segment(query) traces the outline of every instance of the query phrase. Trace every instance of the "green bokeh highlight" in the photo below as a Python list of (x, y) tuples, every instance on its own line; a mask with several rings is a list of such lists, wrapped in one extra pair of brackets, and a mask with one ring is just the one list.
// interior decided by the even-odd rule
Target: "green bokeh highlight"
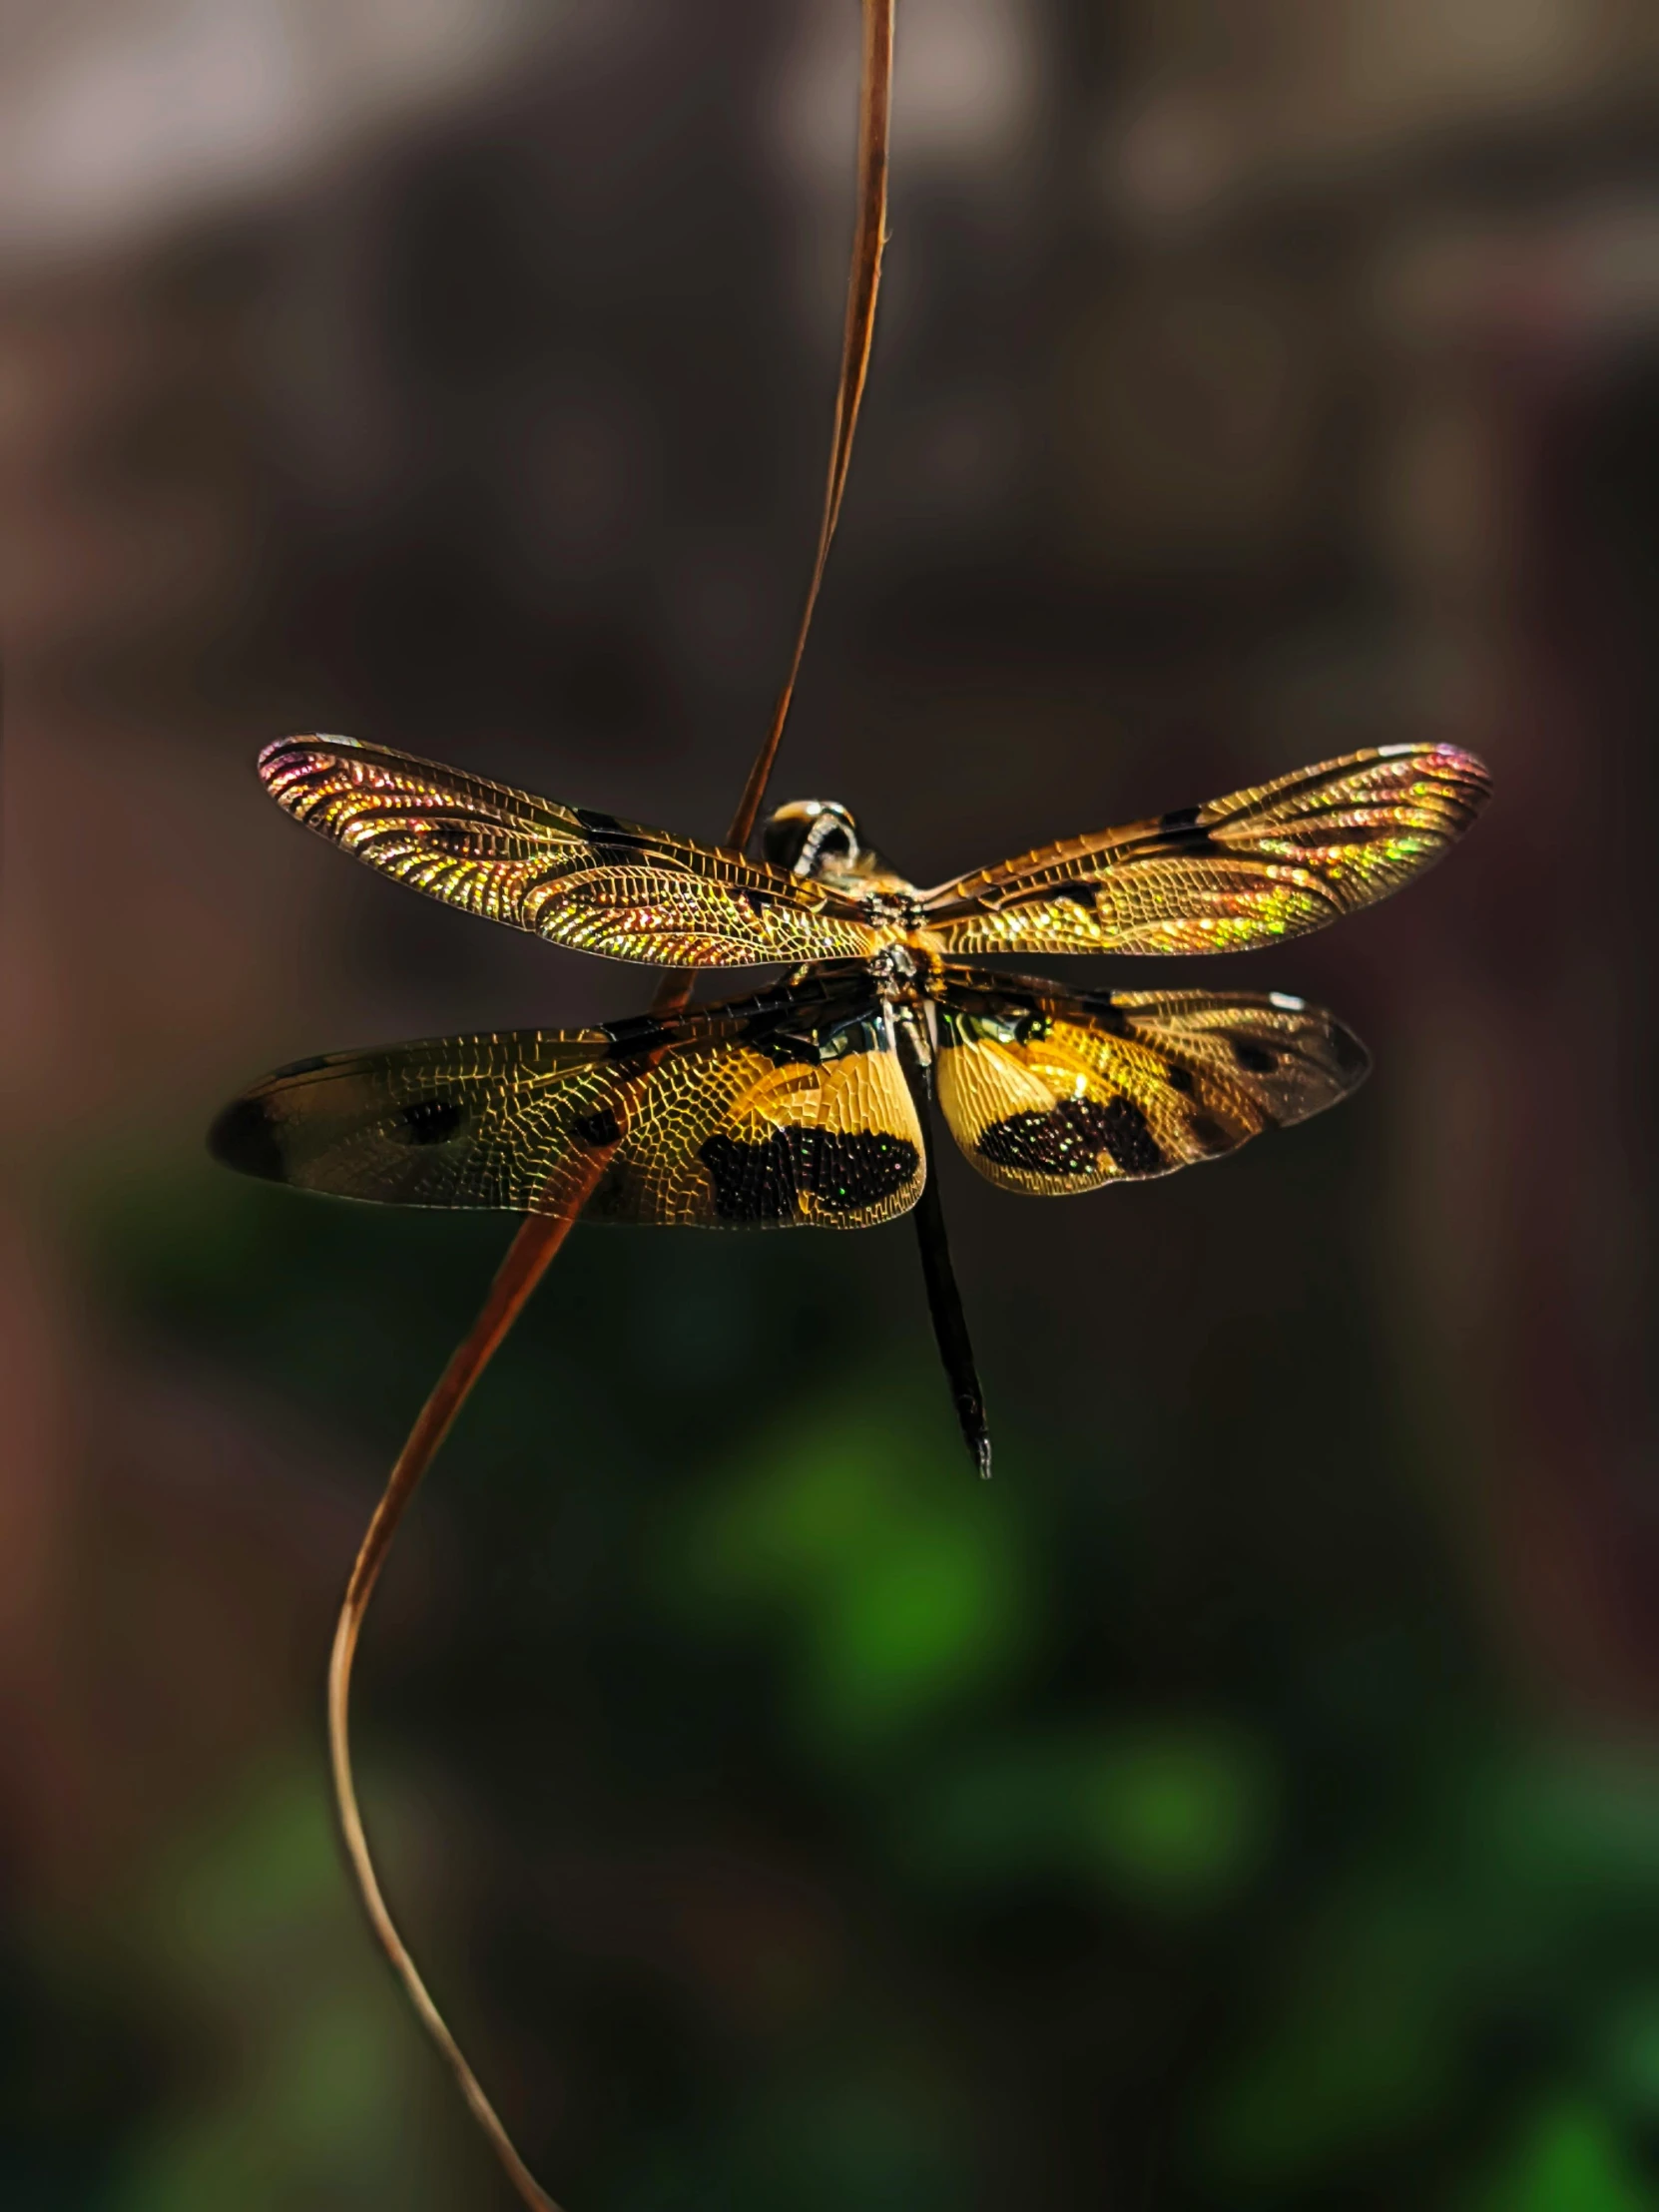
[(909, 1804), (900, 1834), (901, 1846), (918, 1871), (958, 1886), (1061, 1878), (1085, 1883), (1137, 1909), (1176, 1916), (1213, 1907), (1231, 1897), (1262, 1864), (1273, 1829), (1272, 1775), (1260, 1747), (1226, 1725), (1171, 1720), (1086, 1729), (1048, 1742), (988, 1741), (941, 1768)]
[(657, 1585), (683, 1614), (727, 1633), (769, 1624), (777, 1629), (784, 1693), (804, 1738), (851, 1761), (890, 1753), (971, 1700), (981, 1699), (1029, 1665), (1040, 1636), (1024, 1521), (1006, 1494), (967, 1481), (950, 1436), (895, 1394), (818, 1428), (769, 1437), (747, 1463), (712, 1488), (662, 1543)]
[(296, 1761), (293, 1767), (246, 1779), (235, 1800), (198, 1834), (184, 1838), (143, 1887), (127, 1939), (150, 2003), (161, 2018), (195, 2017), (213, 2023), (220, 2092), (206, 2109), (160, 2112), (133, 2142), (104, 2200), (109, 2212), (221, 2212), (229, 2204), (260, 2212), (306, 2204), (325, 2212), (353, 2212), (391, 2199), (412, 2212), (441, 2212), (463, 2167), (450, 2116), (432, 2101), (431, 2059), (403, 2010), (344, 1888), (329, 1805), (313, 1766)]

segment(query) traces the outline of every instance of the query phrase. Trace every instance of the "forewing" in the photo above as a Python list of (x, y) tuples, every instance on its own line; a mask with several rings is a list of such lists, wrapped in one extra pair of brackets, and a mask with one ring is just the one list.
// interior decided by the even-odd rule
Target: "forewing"
[(706, 846), (587, 810), (565, 808), (444, 767), (337, 736), (278, 740), (260, 755), (259, 774), (287, 813), (386, 875), (462, 909), (585, 951), (662, 966), (707, 967), (800, 963), (868, 956), (879, 940), (851, 902), (829, 888), (723, 849)]
[(1487, 773), (1474, 757), (1450, 747), (1418, 745), (1362, 753), (1154, 820), (1045, 847), (942, 886), (923, 898), (926, 926), (952, 951), (1192, 953), (1249, 950), (1323, 926), (1348, 911), (1382, 898), (1431, 865), (1470, 825), (1489, 791)]
[(1329, 1013), (1289, 997), (1178, 990), (1066, 997), (1043, 985), (954, 968), (942, 1003), (936, 1091), (953, 1135), (971, 1164), (991, 1181), (1031, 1195), (1063, 1195), (1162, 1174), (1230, 1152), (1265, 1129), (1304, 1120), (1347, 1095), (1364, 1079), (1370, 1065), (1363, 1045)]
[(921, 1131), (883, 1022), (864, 985), (809, 983), (662, 1022), (647, 1016), (593, 1030), (483, 1034), (309, 1060), (267, 1077), (230, 1105), (216, 1122), (209, 1145), (226, 1164), (298, 1188), (387, 1203), (551, 1214), (588, 1189), (587, 1218), (609, 1222), (714, 1227), (867, 1227), (914, 1205), (923, 1180)]

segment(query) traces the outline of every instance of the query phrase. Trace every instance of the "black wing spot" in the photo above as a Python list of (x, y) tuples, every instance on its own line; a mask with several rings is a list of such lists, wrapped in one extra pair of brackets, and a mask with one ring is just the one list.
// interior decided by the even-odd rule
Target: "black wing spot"
[(388, 1132), (396, 1141), (411, 1145), (424, 1146), (446, 1143), (460, 1133), (470, 1119), (467, 1107), (460, 1101), (438, 1097), (430, 1097), (410, 1102), (398, 1109)]
[(244, 1173), (278, 1182), (286, 1180), (283, 1153), (277, 1134), (277, 1124), (267, 1099), (255, 1094), (236, 1099), (218, 1115), (209, 1133), (208, 1145), (211, 1155), (222, 1163)]
[(1236, 1139), (1216, 1118), (1204, 1113), (1189, 1116), (1186, 1126), (1193, 1139), (1206, 1154), (1215, 1155), (1231, 1150)]
[(1048, 895), (1057, 900), (1062, 899), (1069, 900), (1090, 911), (1096, 908), (1100, 894), (1098, 886), (1084, 882), (1054, 885)]
[(799, 1015), (799, 1009), (791, 1004), (766, 1008), (745, 1020), (740, 1032), (743, 1040), (778, 1066), (798, 1064), (818, 1065), (823, 1057), (820, 1041), (815, 1032), (792, 1030), (788, 1025)]
[(572, 810), (579, 827), (591, 837), (609, 836), (625, 830), (626, 826), (616, 816), (600, 811), (590, 810), (578, 807)]
[(613, 1147), (620, 1141), (623, 1133), (622, 1127), (614, 1111), (607, 1105), (590, 1114), (574, 1117), (570, 1125), (572, 1132), (583, 1145), (594, 1150)]
[(1192, 1095), (1195, 1088), (1195, 1079), (1191, 1071), (1184, 1066), (1171, 1062), (1164, 1068), (1164, 1078), (1168, 1085), (1178, 1093), (1184, 1096)]
[(1101, 1114), (1103, 1142), (1115, 1163), (1124, 1174), (1131, 1176), (1153, 1176), (1165, 1171), (1169, 1163), (1153, 1135), (1143, 1110), (1127, 1095), (1117, 1094)]
[(607, 1057), (611, 1059), (625, 1059), (654, 1050), (668, 1042), (673, 1033), (669, 1025), (651, 1014), (623, 1019), (600, 1025), (608, 1044)]
[(1111, 993), (1095, 993), (1082, 996), (1078, 1002), (1092, 1018), (1097, 1026), (1109, 1034), (1122, 1036), (1130, 1033), (1130, 1022)]
[(1371, 1064), (1370, 1054), (1361, 1040), (1341, 1023), (1333, 1020), (1329, 1025), (1327, 1035), (1333, 1058), (1339, 1071), (1344, 1077), (1357, 1078), (1368, 1072)]
[(725, 1222), (759, 1224), (789, 1220), (798, 1215), (800, 1194), (811, 1193), (830, 1212), (850, 1213), (879, 1202), (897, 1193), (912, 1177), (920, 1159), (914, 1144), (885, 1132), (830, 1132), (790, 1126), (759, 1144), (741, 1142), (719, 1132), (705, 1141), (699, 1155), (711, 1175), (716, 1216)]
[(881, 1131), (826, 1132), (811, 1132), (818, 1139), (812, 1149), (811, 1187), (821, 1203), (833, 1212), (854, 1212), (895, 1195), (912, 1178), (919, 1163), (918, 1149), (909, 1141)]
[(419, 824), (419, 834), (422, 842), (433, 847), (446, 856), (460, 858), (486, 856), (489, 848), (487, 842), (479, 837), (476, 832), (462, 825), (441, 821), (427, 821)]
[(1234, 1035), (1228, 1039), (1234, 1057), (1240, 1068), (1246, 1072), (1262, 1075), (1271, 1074), (1278, 1067), (1281, 1055), (1275, 1050), (1251, 1039)]
[(795, 1161), (782, 1133), (761, 1144), (742, 1143), (720, 1132), (704, 1141), (699, 1154), (711, 1176), (716, 1217), (726, 1222), (759, 1224), (787, 1220), (798, 1212)]
[(1000, 1166), (1054, 1176), (1095, 1177), (1101, 1151), (1107, 1148), (1108, 1110), (1088, 1100), (1067, 1099), (1045, 1112), (1026, 1110), (992, 1124), (981, 1133), (976, 1148), (982, 1156)]
[(575, 862), (577, 866), (596, 865), (607, 868), (638, 870), (644, 857), (649, 857), (651, 848), (642, 840), (594, 837), (589, 838), (586, 861)]
[(1195, 854), (1213, 852), (1219, 849), (1208, 828), (1201, 826), (1198, 819), (1202, 810), (1196, 806), (1172, 811), (1160, 817), (1159, 833), (1170, 845), (1183, 854)]
[(1046, 1039), (1051, 1033), (1053, 1025), (1051, 1017), (1038, 1012), (1029, 1012), (1019, 1016), (1014, 1024), (1014, 1038), (1016, 1043), (1023, 1046)]

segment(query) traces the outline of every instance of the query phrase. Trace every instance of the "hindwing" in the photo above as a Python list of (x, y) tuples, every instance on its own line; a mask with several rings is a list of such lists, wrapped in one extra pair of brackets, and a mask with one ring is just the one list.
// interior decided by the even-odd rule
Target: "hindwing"
[(388, 1203), (552, 1214), (586, 1193), (586, 1218), (604, 1222), (711, 1227), (866, 1227), (904, 1212), (917, 1201), (924, 1176), (922, 1133), (885, 1024), (864, 980), (817, 980), (659, 1021), (651, 1015), (587, 1030), (489, 1033), (323, 1057), (276, 1072), (236, 1099), (217, 1120), (209, 1144), (228, 1165), (305, 1190)]
[(1360, 1041), (1329, 1013), (1288, 996), (1184, 990), (1068, 996), (1050, 984), (948, 967), (940, 1009), (937, 1095), (953, 1135), (971, 1164), (991, 1182), (1032, 1195), (1064, 1195), (1162, 1174), (1226, 1154), (1266, 1129), (1304, 1120), (1347, 1095), (1365, 1078), (1370, 1062)]

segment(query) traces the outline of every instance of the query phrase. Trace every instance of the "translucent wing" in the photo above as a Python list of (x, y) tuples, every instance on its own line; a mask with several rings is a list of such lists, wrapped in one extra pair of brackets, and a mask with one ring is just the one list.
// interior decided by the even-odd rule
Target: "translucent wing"
[(339, 736), (282, 739), (261, 753), (258, 772), (284, 811), (383, 873), (455, 906), (591, 953), (663, 966), (735, 966), (810, 962), (868, 956), (880, 941), (852, 902), (829, 888), (727, 850), (710, 847), (585, 810), (562, 807), (450, 769)]
[(1277, 782), (1145, 822), (1048, 846), (945, 884), (923, 897), (925, 925), (953, 952), (991, 951), (1180, 953), (1247, 950), (1306, 932), (1389, 893), (1430, 865), (1469, 827), (1490, 789), (1479, 761), (1449, 746), (1390, 747), (1300, 771)]
[(1222, 1156), (1265, 1129), (1304, 1120), (1355, 1090), (1370, 1068), (1365, 1048), (1331, 1014), (1290, 997), (1181, 990), (1068, 997), (1041, 983), (950, 967), (941, 1009), (937, 1093), (952, 1133), (971, 1164), (991, 1181), (1031, 1195), (1062, 1195), (1167, 1173), (1182, 1166)]
[(904, 1212), (916, 1202), (924, 1176), (921, 1131), (884, 1023), (861, 978), (815, 981), (661, 1022), (649, 1016), (583, 1031), (482, 1034), (308, 1060), (263, 1079), (224, 1110), (210, 1135), (210, 1148), (227, 1165), (298, 1188), (390, 1204), (553, 1212), (604, 1162), (586, 1217), (610, 1222), (717, 1227), (865, 1227)]

